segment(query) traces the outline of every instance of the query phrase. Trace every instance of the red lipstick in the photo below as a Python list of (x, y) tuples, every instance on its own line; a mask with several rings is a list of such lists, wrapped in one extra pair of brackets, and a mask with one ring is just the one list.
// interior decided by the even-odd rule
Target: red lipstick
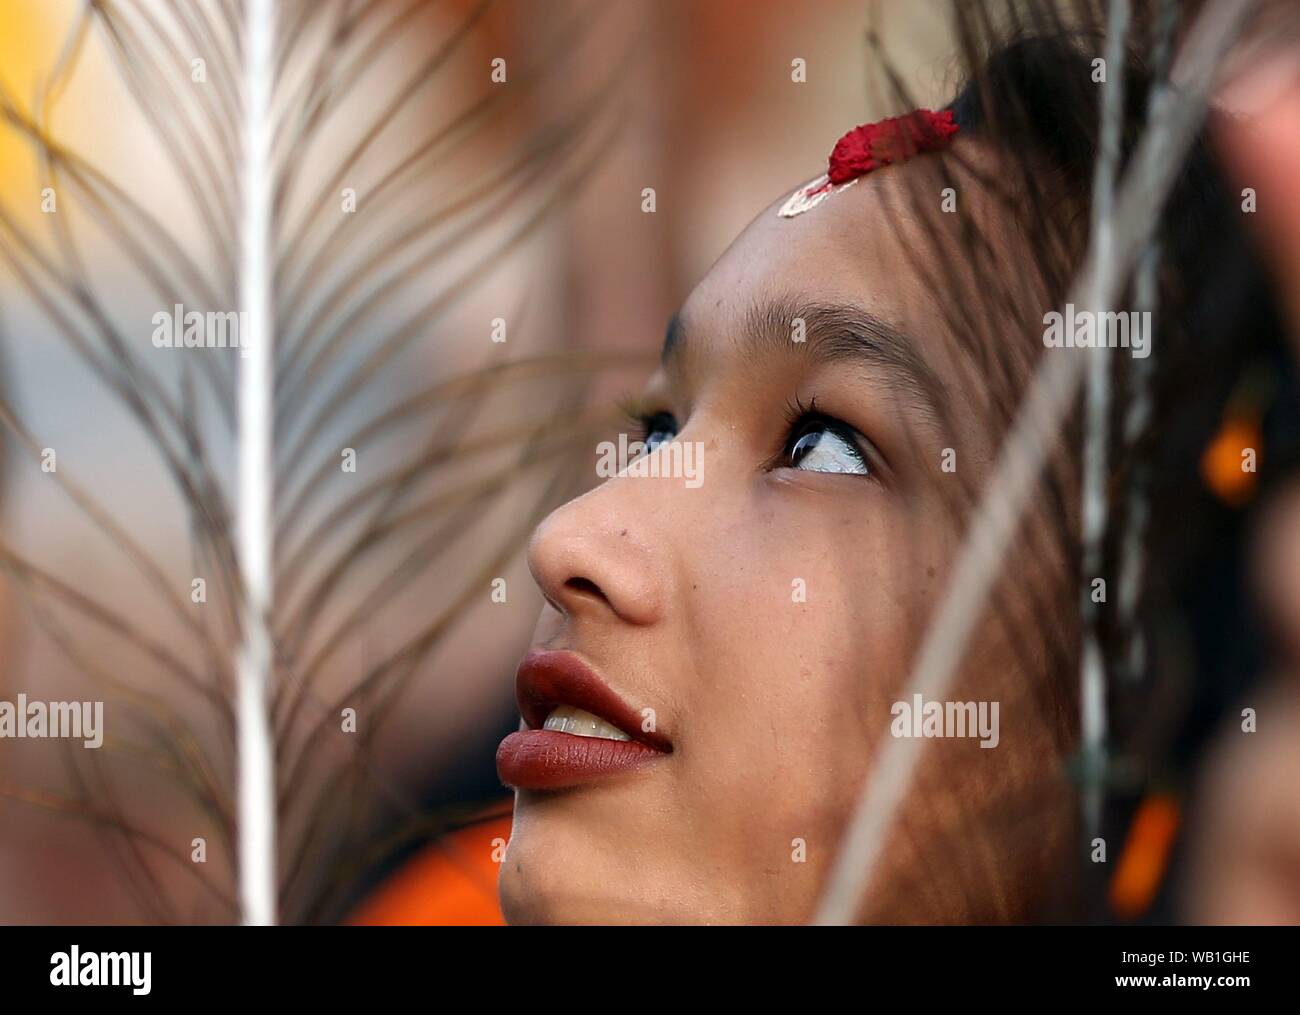
[[(650, 764), (672, 752), (671, 740), (659, 733), (642, 730), (642, 715), (619, 697), (580, 657), (571, 652), (534, 650), (524, 657), (515, 676), (518, 707), (528, 729), (508, 735), (499, 746), (496, 759), (499, 778), (508, 785), (524, 790), (555, 790), (581, 785)], [(591, 713), (629, 735), (632, 740), (613, 740), (542, 729), (547, 717), (556, 707), (568, 705)]]

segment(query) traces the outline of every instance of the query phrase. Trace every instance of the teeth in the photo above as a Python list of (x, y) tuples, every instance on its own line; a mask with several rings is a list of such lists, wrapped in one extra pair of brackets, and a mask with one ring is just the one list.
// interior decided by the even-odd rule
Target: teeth
[(585, 737), (590, 737), (622, 741), (627, 741), (631, 739), (629, 735), (589, 712), (570, 706), (559, 706), (553, 710), (544, 722), (543, 729)]

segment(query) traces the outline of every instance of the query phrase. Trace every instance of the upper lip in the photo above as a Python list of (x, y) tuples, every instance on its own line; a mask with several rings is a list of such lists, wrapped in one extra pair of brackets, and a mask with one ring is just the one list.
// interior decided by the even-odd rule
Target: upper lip
[(570, 651), (532, 650), (521, 660), (516, 677), (516, 695), (520, 714), (531, 729), (542, 729), (549, 714), (558, 706), (567, 705), (587, 711), (616, 727), (633, 739), (662, 752), (670, 753), (673, 745), (667, 737), (656, 731), (647, 732), (643, 728), (642, 714), (622, 700), (583, 659)]

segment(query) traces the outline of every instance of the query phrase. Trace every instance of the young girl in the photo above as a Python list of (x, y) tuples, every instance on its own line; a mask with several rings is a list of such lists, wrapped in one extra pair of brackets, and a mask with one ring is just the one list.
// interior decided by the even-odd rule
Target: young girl
[[(1081, 428), (1076, 413), (1059, 438), (946, 700), (906, 700), (908, 673), (1006, 430), (1041, 357), (1081, 354), (1053, 346), (1046, 332), (1086, 251), (1102, 91), (1090, 71), (1102, 45), (1094, 36), (1053, 32), (1000, 45), (948, 108), (850, 132), (830, 157), (827, 173), (764, 208), (699, 283), (669, 325), (659, 368), (633, 411), (647, 452), (665, 467), (631, 469), (554, 512), (534, 533), (528, 561), (548, 603), (516, 681), (523, 724), (498, 750), (499, 776), (517, 790), (513, 830), (499, 884), (510, 922), (804, 922), (812, 918), (858, 794), (890, 736), (929, 739), (858, 915), (885, 922), (1017, 922), (1098, 915), (1134, 801), (1166, 777), (1186, 775), (1185, 751), (1248, 667), (1216, 650), (1240, 639), (1234, 567), (1242, 490), (1200, 470), (1201, 457), (1229, 413), (1262, 429), (1263, 461), (1277, 458), (1278, 369), (1259, 385), (1259, 364), (1279, 362), (1274, 304), (1246, 246), (1239, 212), (1200, 146), (1188, 158), (1157, 230), (1159, 306), (1148, 320), (1132, 287), (1121, 304), (1134, 328), (1113, 351), (1108, 532), (1098, 573), (1083, 572), (1079, 531)], [(1111, 694), (1110, 762), (1099, 776), (1111, 800), (1102, 837), (1078, 820), (1080, 772), (1078, 721), (1081, 596), (1093, 603)], [(1125, 70), (1124, 151), (1129, 152), (1146, 116), (1152, 71), (1135, 59)], [(1116, 605), (1135, 534), (1140, 551), (1140, 608), (1127, 613)], [(692, 444), (700, 482), (672, 473), (671, 442)], [(1097, 862), (1097, 839), (1108, 840), (1111, 866)], [(989, 43), (969, 24), (972, 53)], [(1135, 402), (1151, 411), (1126, 427)]]

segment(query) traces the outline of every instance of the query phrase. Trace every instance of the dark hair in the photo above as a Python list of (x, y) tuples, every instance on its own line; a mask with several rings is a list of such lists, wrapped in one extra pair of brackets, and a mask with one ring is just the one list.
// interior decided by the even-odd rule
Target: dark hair
[[(1264, 667), (1265, 637), (1255, 622), (1246, 576), (1247, 547), (1254, 507), (1280, 478), (1291, 474), (1300, 448), (1300, 399), (1280, 305), (1236, 195), (1209, 144), (1215, 115), (1185, 158), (1153, 237), (1160, 256), (1149, 421), (1138, 435), (1125, 435), (1125, 415), (1134, 384), (1132, 359), (1114, 356), (1109, 517), (1104, 571), (1111, 589), (1117, 587), (1126, 527), (1139, 523), (1134, 506), (1150, 511), (1142, 541), (1143, 573), (1136, 625), (1120, 623), (1113, 608), (1103, 610), (1098, 630), (1107, 660), (1111, 774), (1107, 827), (1112, 848), (1117, 850), (1134, 803), (1155, 785), (1181, 789), (1191, 783), (1207, 736)], [(1054, 221), (1065, 230), (1086, 231), (1100, 131), (1100, 89), (1092, 80), (1093, 59), (1101, 50), (1097, 34), (1059, 32), (1014, 38), (980, 66), (949, 107), (962, 130), (986, 140), (1016, 168), (1001, 184), (1014, 191), (1029, 231)], [(1257, 495), (1245, 506), (1227, 503), (1202, 479), (1201, 458), (1229, 414), (1256, 418), (1262, 432)], [(1131, 52), (1126, 61), (1122, 163), (1130, 158), (1145, 122), (1155, 75), (1143, 57)], [(1104, 893), (1084, 890), (1076, 900), (1102, 918)], [(1067, 273), (1051, 278), (1053, 295), (1064, 300)], [(1066, 536), (1072, 561), (1080, 559), (1077, 533)], [(1098, 876), (1095, 865), (1084, 863), (1083, 885)], [(1069, 446), (1080, 447), (1076, 417)]]

